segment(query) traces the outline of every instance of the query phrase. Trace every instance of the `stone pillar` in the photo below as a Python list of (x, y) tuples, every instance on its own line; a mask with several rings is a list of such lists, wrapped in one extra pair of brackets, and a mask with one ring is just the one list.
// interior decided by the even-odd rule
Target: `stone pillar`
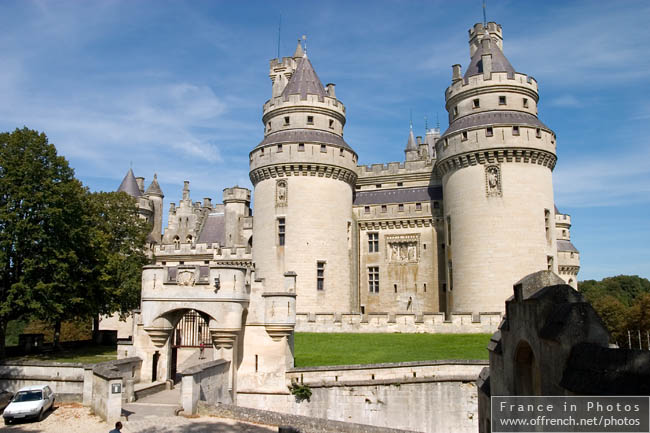
[(93, 394), (93, 365), (84, 365), (83, 388), (83, 406), (91, 406), (92, 402)]
[(122, 377), (112, 378), (108, 380), (108, 394), (106, 397), (106, 422), (111, 425), (120, 420), (122, 405)]

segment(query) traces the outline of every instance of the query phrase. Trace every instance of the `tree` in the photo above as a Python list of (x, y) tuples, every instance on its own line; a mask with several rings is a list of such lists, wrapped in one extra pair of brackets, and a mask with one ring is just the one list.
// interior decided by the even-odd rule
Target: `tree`
[(4, 357), (6, 324), (9, 320), (30, 316), (48, 320), (60, 327), (60, 320), (83, 313), (85, 305), (83, 289), (92, 279), (92, 268), (87, 265), (93, 255), (85, 256), (89, 251), (85, 233), (90, 222), (85, 209), (87, 191), (74, 176), (74, 172), (63, 157), (58, 155), (55, 146), (49, 143), (45, 134), (24, 128), (10, 133), (0, 133), (0, 358)]
[(92, 286), (92, 305), (88, 308), (97, 324), (98, 316), (117, 312), (122, 315), (139, 306), (140, 299), (142, 267), (149, 261), (144, 252), (144, 248), (151, 226), (139, 216), (134, 198), (123, 192), (101, 192), (89, 194), (89, 206), (94, 222), (91, 237), (94, 252), (97, 261), (96, 268), (98, 272)]

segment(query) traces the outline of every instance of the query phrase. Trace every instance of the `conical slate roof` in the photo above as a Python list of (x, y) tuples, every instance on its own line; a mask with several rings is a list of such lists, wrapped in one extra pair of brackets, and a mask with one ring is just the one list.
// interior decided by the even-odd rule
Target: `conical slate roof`
[(154, 176), (153, 180), (147, 189), (145, 193), (147, 195), (153, 195), (151, 194), (163, 196), (163, 193), (158, 182), (157, 181), (157, 174), (154, 174)]
[(299, 94), (303, 100), (307, 100), (307, 94), (316, 95), (323, 97), (328, 95), (327, 93), (313, 68), (313, 66), (305, 54), (299, 61), (296, 71), (295, 71), (281, 95), (286, 99), (290, 95)]
[(484, 47), (484, 43), (481, 43), (476, 51), (471, 58), (470, 63), (464, 75), (464, 78), (483, 73), (482, 56), (484, 54), (492, 54), (491, 68), (492, 72), (507, 72), (509, 76), (514, 76), (515, 70), (498, 46), (493, 41), (489, 45), (489, 47)]
[(416, 140), (414, 136), (413, 129), (411, 128), (410, 130), (409, 137), (407, 142), (406, 151), (416, 151), (418, 150)]
[(122, 182), (116, 192), (125, 192), (133, 197), (138, 197), (143, 196), (138, 186), (137, 182), (133, 173), (132, 169), (129, 169)]
[(298, 39), (298, 41), (296, 49), (293, 56), (295, 58), (302, 58), (304, 55), (304, 51), (302, 47), (300, 39)]

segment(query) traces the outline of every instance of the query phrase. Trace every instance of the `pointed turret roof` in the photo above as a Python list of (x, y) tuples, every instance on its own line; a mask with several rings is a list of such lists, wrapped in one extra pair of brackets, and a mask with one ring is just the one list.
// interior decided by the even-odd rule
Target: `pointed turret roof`
[[(472, 55), (470, 63), (464, 75), (464, 78), (483, 73), (482, 56), (484, 54), (492, 54), (491, 68), (492, 72), (507, 72), (509, 76), (514, 75), (515, 70), (496, 43), (487, 44), (480, 43), (474, 54)], [(489, 39), (489, 36), (484, 37)]]
[(139, 188), (135, 177), (131, 168), (130, 168), (117, 190), (117, 192), (125, 192), (133, 197), (139, 197), (143, 195)]
[(416, 151), (418, 150), (416, 141), (413, 130), (411, 126), (407, 143), (406, 150), (407, 151)]
[(304, 55), (305, 54), (300, 39), (298, 39), (298, 41), (296, 49), (293, 56), (295, 58), (302, 58)]
[(163, 193), (157, 180), (157, 174), (154, 174), (154, 176), (153, 180), (147, 189), (145, 193), (147, 195), (153, 195), (151, 194), (163, 196)]
[(287, 98), (289, 95), (300, 94), (303, 100), (307, 99), (307, 94), (316, 95), (323, 97), (328, 95), (307, 56), (303, 55), (299, 62), (297, 67), (291, 78), (280, 96)]

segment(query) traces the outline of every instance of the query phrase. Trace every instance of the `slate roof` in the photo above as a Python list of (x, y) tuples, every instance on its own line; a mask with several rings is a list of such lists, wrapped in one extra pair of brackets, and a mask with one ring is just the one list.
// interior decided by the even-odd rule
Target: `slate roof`
[(316, 95), (323, 97), (328, 95), (307, 56), (305, 55), (299, 61), (297, 68), (290, 79), (281, 96), (288, 100), (288, 95), (300, 94), (302, 100), (307, 100), (307, 94)]
[(218, 242), (221, 246), (225, 245), (225, 215), (222, 213), (212, 213), (207, 216), (198, 239), (197, 243), (205, 243), (210, 244)]
[(420, 187), (393, 189), (370, 191), (357, 191), (355, 195), (354, 202), (355, 206), (363, 205), (396, 203), (417, 202), (421, 202), (437, 200), (442, 200), (442, 186), (431, 186), (429, 187)]
[(153, 180), (147, 189), (145, 193), (146, 195), (153, 194), (163, 196), (163, 193), (157, 180), (157, 174), (154, 174), (154, 176)]
[(498, 46), (493, 42), (492, 42), (489, 49), (486, 51), (481, 43), (472, 57), (469, 65), (464, 75), (465, 79), (471, 76), (479, 74), (483, 74), (482, 55), (485, 54), (492, 54), (492, 64), (491, 66), (492, 72), (507, 72), (509, 77), (514, 76), (515, 70)]
[(406, 149), (407, 151), (418, 150), (417, 147), (416, 141), (412, 128), (410, 130), (409, 137), (407, 143)]
[(117, 192), (125, 192), (135, 198), (142, 196), (142, 193), (139, 188), (133, 172), (130, 168), (117, 190)]
[(540, 121), (537, 117), (531, 114), (517, 111), (501, 110), (497, 111), (489, 111), (472, 114), (458, 118), (452, 122), (448, 129), (444, 132), (443, 137), (460, 130), (481, 126), (506, 125), (522, 125), (549, 129), (545, 124)]
[(293, 129), (289, 130), (286, 130), (274, 132), (268, 135), (259, 143), (257, 147), (279, 143), (312, 143), (329, 144), (351, 149), (351, 147), (338, 135), (324, 131), (309, 129)]
[(563, 252), (570, 252), (579, 253), (579, 252), (575, 246), (569, 241), (565, 240), (557, 240), (557, 250)]

